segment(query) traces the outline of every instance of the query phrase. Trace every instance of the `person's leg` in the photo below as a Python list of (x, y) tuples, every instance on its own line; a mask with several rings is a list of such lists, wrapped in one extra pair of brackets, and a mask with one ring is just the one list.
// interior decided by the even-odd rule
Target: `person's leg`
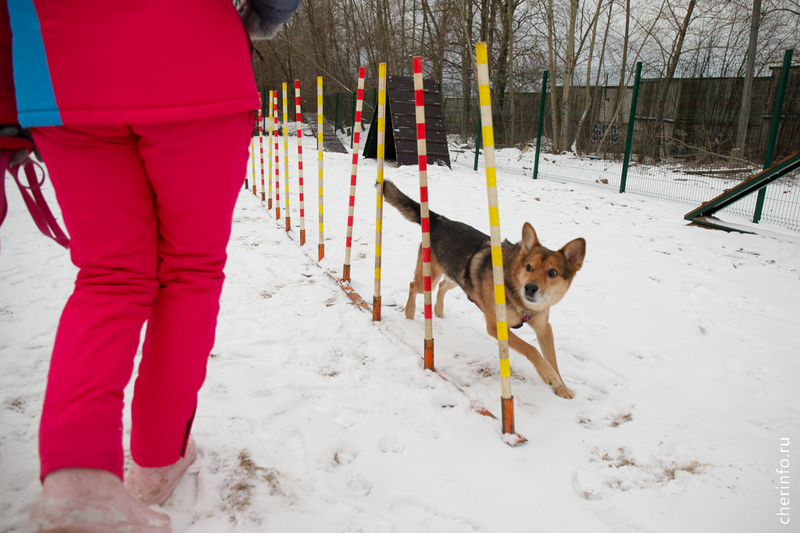
[(252, 121), (249, 112), (234, 115), (179, 123), (134, 126), (134, 130), (140, 135), (139, 148), (155, 193), (158, 224), (158, 291), (149, 317), (142, 358), (135, 386), (132, 408), (131, 454), (137, 466), (147, 468), (157, 468), (174, 464), (184, 455), (197, 403), (197, 394), (205, 378), (207, 359), (213, 345), (228, 241), (230, 236), (233, 208), (245, 175)]
[(149, 510), (131, 496), (122, 485), (123, 468), (122, 429), (123, 390), (130, 378), (142, 326), (149, 314), (157, 289), (157, 225), (154, 196), (138, 152), (136, 136), (126, 127), (56, 128), (36, 128), (33, 135), (44, 157), (71, 239), (71, 257), (79, 271), (74, 291), (63, 311), (54, 346), (40, 428), (40, 450), (43, 491), (30, 517), (37, 530), (70, 531), (116, 531), (119, 526), (139, 533), (171, 532), (169, 516)]
[(142, 327), (150, 312), (157, 289), (157, 223), (154, 195), (137, 148), (137, 137), (126, 127), (53, 128), (35, 128), (34, 135), (47, 166), (71, 241), (70, 250), (73, 263), (80, 268), (73, 293), (62, 314), (57, 333), (51, 362), (40, 430), (41, 478), (60, 468), (81, 467), (109, 470), (122, 479), (124, 464), (122, 441), (123, 391), (130, 379)]

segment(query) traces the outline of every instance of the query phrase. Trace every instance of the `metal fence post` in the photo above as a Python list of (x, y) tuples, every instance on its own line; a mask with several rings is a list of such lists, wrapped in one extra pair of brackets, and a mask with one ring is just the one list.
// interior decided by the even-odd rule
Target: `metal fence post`
[(476, 137), (476, 145), (474, 163), (474, 170), (477, 171), (478, 169), (478, 165), (480, 148), (482, 141), (482, 122), (480, 114), (479, 117), (478, 129)]
[(541, 138), (543, 131), (544, 114), (546, 99), (546, 95), (548, 76), (548, 71), (543, 71), (542, 91), (540, 101), (540, 105), (538, 121), (537, 137), (535, 158), (533, 174), (533, 179), (537, 179), (541, 144)]
[[(793, 49), (785, 50), (784, 60), (779, 80), (775, 104), (764, 163), (764, 169), (768, 168), (772, 165), (777, 135), (780, 123), (785, 92), (792, 60)], [(753, 219), (753, 223), (759, 223), (762, 215), (766, 192), (766, 187), (759, 190)]]
[(620, 186), (620, 193), (624, 193), (625, 191), (632, 144), (632, 140), (634, 131), (634, 125), (637, 105), (640, 80), (642, 66), (642, 62), (637, 62), (636, 67), (635, 78), (631, 104), (628, 128), (622, 172)]

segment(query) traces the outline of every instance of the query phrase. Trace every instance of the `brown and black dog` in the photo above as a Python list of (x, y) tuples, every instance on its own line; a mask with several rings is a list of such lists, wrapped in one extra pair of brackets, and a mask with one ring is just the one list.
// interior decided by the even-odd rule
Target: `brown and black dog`
[[(564, 383), (558, 369), (552, 329), (549, 322), (549, 309), (565, 295), (576, 273), (582, 267), (586, 244), (582, 237), (571, 241), (557, 251), (550, 250), (541, 245), (532, 226), (526, 222), (522, 229), (522, 240), (516, 244), (505, 241), (502, 248), (504, 273), (507, 323), (513, 328), (519, 328), (526, 322), (533, 327), (544, 356), (536, 348), (509, 331), (509, 346), (529, 359), (543, 380), (550, 385), (558, 396), (569, 399), (575, 395)], [(446, 292), (458, 285), (484, 313), (489, 334), (497, 338), (496, 307), (491, 254), (490, 237), (467, 224), (451, 220), (430, 211), (431, 271), (433, 286), (444, 276), (439, 286), (434, 309), (435, 315), (443, 317), (443, 302)], [(383, 188), (385, 200), (410, 221), (420, 224), (420, 204), (401, 192), (392, 182), (387, 180)], [(414, 279), (410, 284), (408, 301), (405, 310), (406, 317), (413, 320), (416, 308), (416, 296), (423, 292), (422, 253), (420, 245)]]

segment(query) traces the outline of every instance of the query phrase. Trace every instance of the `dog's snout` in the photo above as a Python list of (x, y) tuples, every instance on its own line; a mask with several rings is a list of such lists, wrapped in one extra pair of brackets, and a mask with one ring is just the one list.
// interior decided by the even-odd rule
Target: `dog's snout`
[(527, 296), (533, 296), (539, 291), (539, 287), (537, 284), (533, 283), (529, 283), (525, 285), (525, 292)]

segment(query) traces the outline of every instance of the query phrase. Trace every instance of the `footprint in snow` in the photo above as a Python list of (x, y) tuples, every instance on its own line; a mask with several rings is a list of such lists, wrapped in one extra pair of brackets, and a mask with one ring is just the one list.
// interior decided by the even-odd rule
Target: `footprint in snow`
[(401, 499), (391, 504), (391, 509), (397, 518), (397, 522), (413, 526), (413, 531), (420, 533), (481, 533), (485, 531), (477, 525), (456, 516), (449, 516), (425, 503), (408, 499)]

